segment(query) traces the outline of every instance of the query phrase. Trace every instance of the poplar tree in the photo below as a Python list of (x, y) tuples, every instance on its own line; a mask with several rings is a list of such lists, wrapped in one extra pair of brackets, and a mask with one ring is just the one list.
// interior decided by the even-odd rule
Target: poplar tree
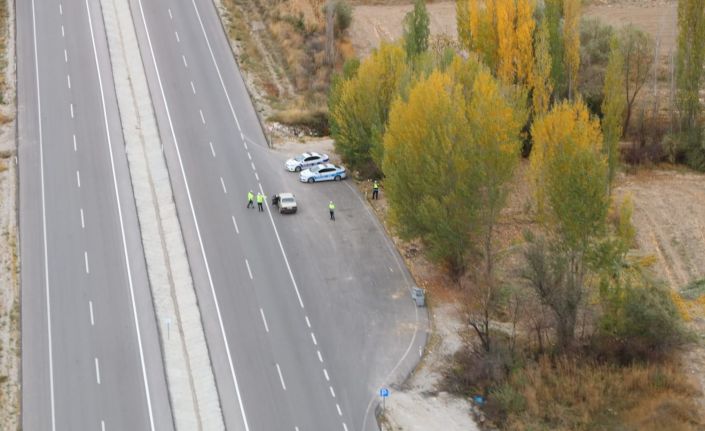
[(609, 58), (605, 76), (605, 80), (603, 90), (604, 97), (602, 105), (602, 111), (603, 115), (602, 124), (602, 130), (604, 138), (604, 143), (603, 152), (607, 155), (608, 173), (608, 184), (611, 185), (614, 178), (619, 158), (619, 154), (618, 150), (619, 140), (622, 134), (622, 127), (626, 103), (626, 99), (624, 95), (624, 77), (623, 73), (624, 63), (619, 44), (618, 39), (614, 36), (611, 41)]

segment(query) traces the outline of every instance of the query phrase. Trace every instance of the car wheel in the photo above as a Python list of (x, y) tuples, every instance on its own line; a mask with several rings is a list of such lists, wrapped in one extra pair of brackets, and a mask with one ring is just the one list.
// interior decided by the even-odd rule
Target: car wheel
[(309, 183), (313, 183), (315, 181), (314, 178), (310, 178), (306, 181)]
[(295, 168), (295, 172), (300, 172), (302, 168), (300, 166), (296, 166)]
[(335, 176), (334, 180), (337, 181), (341, 181), (341, 177), (339, 176)]

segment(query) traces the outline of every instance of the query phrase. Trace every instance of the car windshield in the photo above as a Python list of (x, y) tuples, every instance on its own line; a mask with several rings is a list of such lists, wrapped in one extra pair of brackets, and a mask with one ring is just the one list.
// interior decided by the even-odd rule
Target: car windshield
[(294, 158), (295, 161), (299, 161), (299, 162), (303, 160), (304, 159), (304, 155), (299, 155)]
[(282, 198), (281, 201), (283, 203), (293, 203), (296, 201), (292, 198)]

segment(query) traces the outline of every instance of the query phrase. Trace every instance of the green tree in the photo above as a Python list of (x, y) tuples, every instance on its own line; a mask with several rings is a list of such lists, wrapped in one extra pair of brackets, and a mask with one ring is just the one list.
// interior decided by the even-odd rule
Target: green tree
[(569, 99), (573, 100), (577, 92), (578, 75), (580, 64), (580, 4), (581, 0), (563, 0), (563, 29), (564, 61), (567, 74), (568, 88), (568, 95)]
[(408, 102), (398, 98), (392, 106), (387, 132), (384, 139), (385, 149), (383, 167), (386, 175), (385, 188), (390, 205), (390, 216), (404, 238), (421, 238), (428, 250), (429, 255), (432, 259), (446, 264), (451, 272), (457, 277), (464, 269), (464, 258), (471, 246), (471, 234), (475, 228), (475, 220), (477, 211), (476, 184), (477, 173), (472, 162), (474, 153), (470, 147), (463, 94), (459, 85), (453, 84), (448, 74), (434, 72), (427, 78), (422, 79), (410, 90)]
[(602, 137), (598, 120), (590, 117), (586, 106), (580, 101), (572, 103), (563, 102), (557, 105), (546, 115), (536, 120), (532, 126), (534, 148), (531, 154), (531, 165), (534, 173), (536, 191), (545, 227), (550, 236), (550, 241), (529, 239), (531, 244), (527, 253), (528, 270), (526, 277), (544, 304), (552, 310), (555, 318), (559, 347), (568, 350), (573, 342), (579, 308), (585, 296), (589, 254), (593, 248), (596, 240), (604, 234), (606, 217), (609, 204), (607, 189), (607, 162), (602, 150)]
[(604, 145), (603, 150), (607, 157), (608, 169), (608, 184), (612, 185), (619, 159), (619, 140), (622, 134), (622, 127), (626, 103), (626, 99), (623, 92), (625, 88), (623, 71), (624, 67), (624, 62), (618, 41), (614, 36), (611, 42), (609, 59), (605, 75), (603, 91), (604, 97), (602, 105), (602, 111), (603, 115), (602, 124), (602, 130), (604, 138)]
[(383, 155), (382, 141), (387, 122), (390, 105), (398, 93), (400, 82), (405, 73), (406, 67), (404, 50), (397, 44), (382, 44), (373, 54), (360, 64), (355, 75), (334, 85), (329, 98), (329, 106), (331, 129), (337, 151), (351, 168), (358, 170), (364, 175), (378, 175)]
[(430, 21), (427, 9), (425, 4), (425, 0), (415, 0), (413, 11), (407, 13), (404, 19), (404, 46), (406, 51), (407, 59), (412, 60), (422, 53), (427, 51), (430, 31), (429, 27)]
[(544, 13), (543, 21), (545, 20), (549, 36), (550, 57), (552, 61), (551, 74), (552, 80), (554, 84), (554, 91), (557, 99), (563, 97), (567, 90), (566, 72), (564, 62), (564, 45), (562, 33), (561, 22), (563, 12), (562, 9), (562, 0), (545, 0)]
[(703, 83), (705, 55), (705, 10), (702, 0), (679, 0), (678, 5), (678, 39), (676, 71), (677, 75), (677, 102), (680, 120), (680, 137), (681, 147), (685, 150), (688, 163), (698, 169), (705, 170), (705, 145), (702, 126), (700, 123), (703, 109), (699, 97), (699, 92)]

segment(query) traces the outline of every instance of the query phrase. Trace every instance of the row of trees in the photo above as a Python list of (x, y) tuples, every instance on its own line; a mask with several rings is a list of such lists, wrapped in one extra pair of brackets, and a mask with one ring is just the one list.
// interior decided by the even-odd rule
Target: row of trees
[[(384, 176), (391, 219), (404, 238), (422, 238), (431, 258), (445, 265), (456, 280), (465, 272), (469, 255), (482, 257), (470, 283), (476, 305), (470, 312), (470, 322), (487, 352), (492, 349), (491, 321), (505, 297), (495, 273), (497, 253), (494, 235), (523, 146), (530, 142), (530, 178), (535, 198), (534, 212), (542, 228), (528, 236), (525, 278), (542, 304), (552, 311), (559, 348), (568, 350), (572, 346), (579, 311), (598, 283), (604, 293), (604, 316), (624, 312), (624, 303), (614, 300), (628, 295), (613, 293), (624, 287), (623, 269), (631, 266), (626, 262), (628, 219), (617, 225), (607, 223), (611, 189), (619, 158), (618, 147), (630, 101), (636, 94), (632, 86), (640, 80), (641, 65), (630, 52), (637, 42), (630, 42), (630, 31), (611, 38), (600, 119), (591, 113), (579, 94), (580, 46), (580, 0), (546, 0), (538, 11), (534, 1), (458, 0), (458, 36), (465, 55), (452, 48), (429, 49), (428, 15), (423, 0), (417, 0), (413, 11), (405, 18), (404, 41), (383, 45), (363, 62), (349, 62), (332, 84), (329, 103), (331, 129), (339, 153), (349, 165), (365, 176)], [(644, 285), (665, 304), (671, 300), (642, 277), (630, 277), (632, 285)], [(673, 312), (672, 306), (663, 308), (665, 314)]]

